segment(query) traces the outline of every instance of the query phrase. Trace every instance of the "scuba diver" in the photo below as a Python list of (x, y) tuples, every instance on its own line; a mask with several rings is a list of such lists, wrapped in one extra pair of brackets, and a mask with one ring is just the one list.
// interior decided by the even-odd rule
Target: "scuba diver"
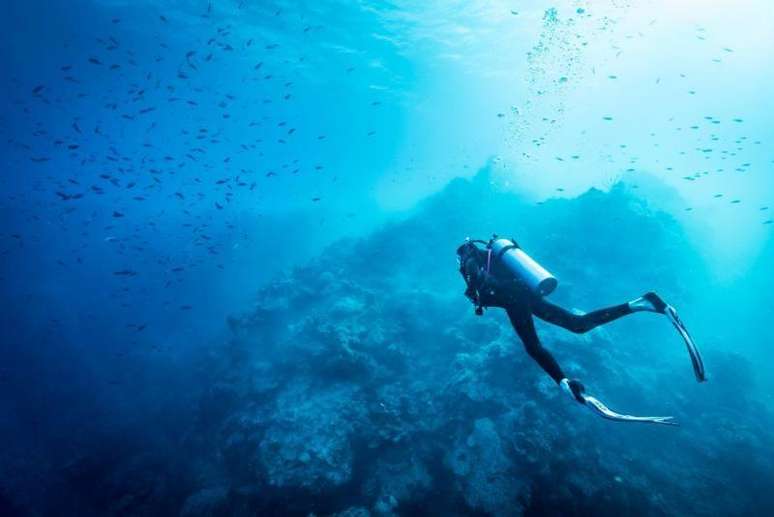
[(691, 359), (697, 380), (702, 383), (705, 379), (704, 368), (699, 352), (674, 308), (667, 304), (655, 292), (649, 292), (629, 302), (596, 310), (585, 314), (575, 314), (544, 299), (557, 287), (558, 280), (524, 252), (514, 240), (498, 238), (496, 235), (489, 241), (467, 239), (457, 250), (459, 266), (467, 287), (464, 294), (475, 304), (475, 313), (480, 316), (486, 307), (504, 308), (512, 325), (528, 353), (557, 384), (577, 402), (587, 406), (602, 417), (619, 421), (640, 422), (678, 425), (669, 417), (642, 417), (620, 414), (611, 410), (597, 399), (586, 394), (583, 384), (577, 380), (568, 378), (550, 352), (543, 347), (536, 332), (533, 316), (576, 333), (582, 333), (630, 314), (646, 311), (666, 315), (684, 339)]

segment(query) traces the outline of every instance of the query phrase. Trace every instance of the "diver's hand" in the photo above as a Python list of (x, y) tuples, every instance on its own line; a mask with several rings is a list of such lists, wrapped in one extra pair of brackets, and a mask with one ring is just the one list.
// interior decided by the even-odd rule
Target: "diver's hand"
[(478, 303), (478, 297), (476, 289), (470, 285), (468, 285), (465, 291), (464, 295), (474, 303)]
[(583, 393), (585, 392), (585, 388), (582, 383), (577, 380), (570, 380), (564, 377), (559, 383), (561, 388), (578, 402), (582, 404), (586, 403)]

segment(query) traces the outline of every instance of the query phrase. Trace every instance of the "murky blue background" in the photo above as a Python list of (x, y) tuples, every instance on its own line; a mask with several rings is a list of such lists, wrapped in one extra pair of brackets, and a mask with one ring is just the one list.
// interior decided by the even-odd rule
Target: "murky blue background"
[[(774, 509), (768, 483), (773, 478), (771, 345), (774, 98), (774, 7), (765, 1), (350, 2), (156, 1), (10, 1), (1, 18), (0, 279), (3, 291), (0, 378), (0, 510), (7, 514), (156, 515), (615, 514), (746, 515)], [(683, 345), (664, 319), (641, 314), (580, 337), (541, 325), (541, 338), (565, 369), (617, 410), (677, 416), (679, 430), (606, 423), (570, 403), (524, 352), (503, 315), (494, 310), (475, 318), (454, 262), (454, 248), (467, 235), (484, 239), (494, 232), (513, 236), (561, 280), (552, 301), (582, 311), (627, 301), (652, 288), (677, 307), (703, 350), (710, 381), (697, 386)]]

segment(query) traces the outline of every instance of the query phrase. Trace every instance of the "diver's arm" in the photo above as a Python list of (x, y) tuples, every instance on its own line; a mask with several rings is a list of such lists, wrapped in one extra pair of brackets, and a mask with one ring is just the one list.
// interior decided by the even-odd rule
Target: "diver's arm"
[(493, 286), (492, 278), (482, 268), (481, 260), (470, 256), (462, 265), (460, 270), (466, 282), (466, 288), (465, 295), (477, 305), (481, 302), (481, 294), (487, 289), (491, 289)]
[(461, 272), (466, 282), (466, 290), (465, 295), (477, 302), (477, 290), (480, 284), (478, 263), (474, 259), (470, 258), (462, 265)]

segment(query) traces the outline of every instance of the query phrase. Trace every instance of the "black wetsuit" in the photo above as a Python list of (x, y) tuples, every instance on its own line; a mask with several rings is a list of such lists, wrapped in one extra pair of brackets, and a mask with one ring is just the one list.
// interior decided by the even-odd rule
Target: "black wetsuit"
[[(627, 303), (614, 306), (579, 315), (549, 302), (542, 297), (531, 293), (526, 286), (511, 278), (507, 272), (501, 270), (499, 264), (483, 250), (470, 245), (463, 245), (470, 247), (462, 254), (460, 270), (467, 284), (466, 295), (480, 307), (499, 307), (505, 309), (512, 325), (522, 341), (528, 354), (558, 383), (566, 377), (551, 353), (542, 346), (535, 330), (533, 315), (545, 321), (559, 326), (576, 333), (583, 333), (633, 312)], [(489, 262), (489, 272), (486, 271)]]

